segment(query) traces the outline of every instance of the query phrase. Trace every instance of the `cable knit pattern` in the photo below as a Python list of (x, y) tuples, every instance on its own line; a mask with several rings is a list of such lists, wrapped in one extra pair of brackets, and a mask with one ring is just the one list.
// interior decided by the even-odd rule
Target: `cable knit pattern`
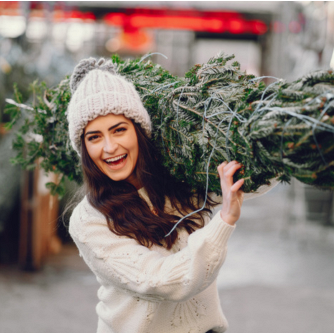
[(116, 66), (110, 61), (106, 61), (102, 58), (98, 61), (92, 57), (81, 61), (75, 68), (70, 80), (70, 87), (73, 94), (67, 110), (67, 114), (69, 126), (69, 135), (73, 148), (80, 154), (81, 139), (80, 138), (86, 125), (92, 120), (99, 116), (104, 116), (110, 113), (117, 115), (123, 115), (137, 123), (139, 123), (149, 137), (151, 134), (151, 122), (147, 111), (143, 105), (139, 95), (133, 85), (124, 78), (116, 73)]
[[(98, 292), (99, 302), (96, 309), (99, 317), (98, 332), (205, 332), (210, 329), (216, 332), (224, 332), (227, 327), (227, 322), (221, 310), (216, 283), (216, 278), (226, 256), (227, 248), (227, 242), (235, 227), (227, 224), (221, 220), (219, 211), (211, 221), (207, 221), (205, 226), (190, 235), (184, 230), (180, 231), (178, 240), (170, 251), (160, 246), (154, 246), (150, 249), (138, 244), (135, 240), (114, 234), (109, 230), (105, 217), (91, 206), (85, 197), (74, 211), (71, 218), (69, 231), (86, 263), (95, 274), (101, 286)], [(151, 205), (144, 189), (140, 189), (139, 194)]]

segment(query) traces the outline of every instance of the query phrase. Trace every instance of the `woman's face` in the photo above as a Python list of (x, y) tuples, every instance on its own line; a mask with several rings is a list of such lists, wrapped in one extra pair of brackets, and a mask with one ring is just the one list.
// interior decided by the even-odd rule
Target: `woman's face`
[(92, 160), (101, 171), (110, 178), (115, 181), (125, 180), (134, 185), (137, 189), (140, 188), (134, 172), (137, 162), (139, 149), (137, 135), (132, 121), (122, 115), (109, 114), (105, 116), (100, 116), (88, 123), (84, 132), (84, 139), (87, 151)]

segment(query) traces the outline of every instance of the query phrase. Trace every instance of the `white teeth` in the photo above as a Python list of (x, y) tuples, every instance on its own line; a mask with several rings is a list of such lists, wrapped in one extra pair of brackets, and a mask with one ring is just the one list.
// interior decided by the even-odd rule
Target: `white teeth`
[(125, 157), (127, 154), (124, 154), (124, 155), (113, 158), (107, 159), (106, 162), (114, 162), (119, 160)]

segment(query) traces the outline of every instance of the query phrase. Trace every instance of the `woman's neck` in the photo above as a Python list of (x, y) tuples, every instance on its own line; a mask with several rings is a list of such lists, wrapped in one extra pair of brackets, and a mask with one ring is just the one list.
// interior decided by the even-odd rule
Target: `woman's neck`
[(138, 190), (143, 187), (143, 185), (134, 175), (130, 175), (132, 176), (129, 176), (127, 180), (125, 180), (131, 184), (136, 187), (137, 191)]

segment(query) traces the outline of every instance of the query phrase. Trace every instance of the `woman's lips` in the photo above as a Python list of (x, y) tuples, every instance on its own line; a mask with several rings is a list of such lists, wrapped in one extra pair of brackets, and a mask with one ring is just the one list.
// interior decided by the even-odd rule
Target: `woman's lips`
[(128, 155), (125, 156), (125, 157), (115, 162), (106, 163), (110, 169), (115, 170), (117, 170), (123, 168), (125, 165), (126, 164)]

